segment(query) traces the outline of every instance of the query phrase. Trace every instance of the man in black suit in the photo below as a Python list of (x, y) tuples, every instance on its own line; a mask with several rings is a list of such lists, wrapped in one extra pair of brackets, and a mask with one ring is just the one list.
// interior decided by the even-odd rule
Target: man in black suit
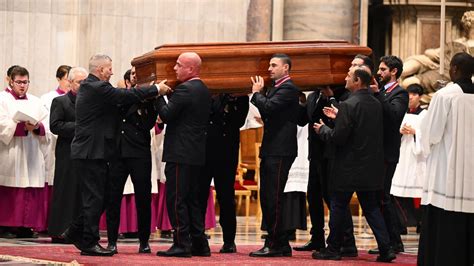
[(259, 75), (252, 79), (252, 89), (253, 95), (250, 102), (258, 108), (264, 123), (264, 130), (260, 155), (261, 160), (260, 169), (260, 188), (262, 215), (263, 221), (266, 225), (268, 234), (264, 247), (248, 254), (253, 257), (272, 257), (291, 256), (292, 252), (288, 241), (289, 233), (282, 229), (282, 198), (289, 171), (297, 155), (297, 125), (299, 106), (299, 90), (292, 81), (289, 75), (291, 68), (291, 59), (285, 54), (274, 54), (270, 60), (268, 70), (273, 81), (273, 86), (264, 91), (264, 80)]
[(175, 89), (168, 102), (161, 96), (158, 100), (157, 107), (159, 115), (163, 122), (167, 124), (164, 142), (163, 161), (167, 163), (165, 167), (166, 183), (166, 203), (170, 221), (174, 230), (173, 245), (166, 251), (157, 251), (157, 256), (189, 257), (193, 256), (211, 256), (210, 249), (204, 230), (204, 218), (199, 206), (198, 183), (199, 174), (205, 162), (206, 132), (209, 119), (211, 98), (207, 87), (199, 77), (201, 62), (199, 55), (193, 52), (181, 53), (174, 68), (178, 80), (182, 82)]
[[(351, 92), (345, 88), (335, 88), (335, 94), (328, 86), (312, 93), (308, 97), (307, 101), (302, 105), (299, 122), (300, 127), (308, 123), (311, 125), (308, 129), (308, 136), (309, 146), (308, 158), (310, 162), (309, 178), (307, 194), (309, 212), (312, 225), (311, 233), (311, 238), (307, 243), (302, 246), (293, 248), (298, 251), (317, 251), (325, 247), (324, 226), (324, 212), (323, 199), (327, 206), (330, 207), (330, 199), (328, 193), (328, 177), (331, 163), (334, 158), (334, 144), (324, 142), (314, 130), (312, 125), (322, 119), (325, 124), (334, 126), (332, 120), (324, 115), (323, 108), (328, 107), (333, 107), (338, 108), (339, 102), (347, 99)], [(344, 227), (345, 231), (344, 240), (341, 251), (342, 257), (354, 257), (358, 255), (353, 230), (352, 214), (348, 205), (345, 217)], [(353, 59), (349, 70), (355, 67), (365, 65), (372, 71), (373, 67), (373, 63), (371, 59), (364, 55), (358, 54)]]
[(82, 83), (77, 94), (75, 108), (76, 121), (75, 126), (75, 135), (71, 145), (71, 157), (74, 161), (75, 171), (80, 171), (82, 176), (81, 190), (82, 200), (82, 210), (80, 215), (63, 234), (65, 239), (72, 242), (81, 251), (81, 255), (100, 256), (113, 256), (113, 252), (100, 246), (98, 242), (100, 238), (98, 228), (100, 217), (104, 209), (104, 199), (106, 192), (106, 185), (109, 174), (109, 163), (117, 153), (116, 148), (117, 144), (118, 114), (117, 105), (137, 103), (147, 98), (154, 97), (159, 93), (163, 94), (168, 92), (168, 88), (163, 81), (159, 84), (147, 88), (126, 90), (114, 88), (109, 82), (112, 73), (112, 60), (106, 55), (98, 54), (91, 57), (89, 64), (89, 75)]
[[(382, 207), (384, 218), (390, 237), (390, 243), (396, 253), (403, 252), (404, 248), (400, 235), (401, 226), (397, 216), (394, 203), (395, 199), (390, 193), (392, 180), (398, 161), (401, 142), (401, 136), (399, 130), (404, 116), (408, 108), (409, 97), (407, 91), (398, 85), (398, 80), (403, 70), (403, 63), (398, 57), (389, 55), (381, 58), (377, 74), (379, 75), (380, 89), (376, 87), (371, 87), (374, 92), (374, 96), (382, 103), (383, 114), (384, 157), (385, 165), (384, 177), (385, 175), (383, 194)], [(369, 250), (369, 254), (378, 254), (378, 249)]]
[(236, 248), (235, 244), (236, 224), (235, 197), (235, 191), (234, 187), (236, 171), (238, 162), (240, 139), (240, 129), (245, 122), (249, 108), (249, 98), (247, 95), (241, 96), (236, 96), (229, 94), (217, 94), (212, 96), (211, 108), (206, 145), (206, 162), (199, 180), (200, 192), (199, 191), (201, 209), (204, 218), (206, 212), (209, 193), (209, 188), (212, 178), (214, 178), (215, 189), (220, 208), (220, 213), (219, 222), (223, 231), (223, 237), (224, 243), (219, 253), (236, 253)]
[(57, 142), (55, 148), (55, 164), (53, 194), (48, 220), (48, 232), (52, 237), (53, 243), (65, 243), (64, 239), (58, 237), (64, 232), (71, 223), (80, 213), (81, 207), (80, 180), (80, 173), (73, 170), (73, 160), (71, 160), (71, 145), (75, 131), (75, 103), (77, 92), (82, 81), (87, 77), (88, 73), (83, 67), (74, 67), (69, 71), (68, 78), (70, 85), (70, 91), (64, 95), (54, 98), (51, 105), (50, 120), (50, 131), (58, 136)]
[[(148, 243), (150, 235), (151, 221), (151, 191), (152, 187), (151, 180), (151, 156), (150, 145), (151, 139), (150, 130), (154, 127), (157, 117), (157, 111), (154, 106), (155, 100), (146, 100), (148, 101), (132, 104), (118, 106), (120, 118), (118, 132), (118, 158), (110, 163), (110, 178), (108, 186), (110, 190), (110, 194), (106, 203), (106, 212), (108, 243), (108, 249), (118, 253), (116, 244), (119, 230), (121, 205), (125, 184), (129, 175), (133, 184), (135, 194), (135, 204), (137, 213), (138, 229), (138, 237), (140, 241), (139, 253), (152, 253)], [(129, 74), (124, 76), (128, 89), (135, 86), (135, 79), (131, 77), (131, 71), (135, 72), (134, 68), (126, 72)]]
[(390, 249), (388, 233), (380, 209), (380, 202), (376, 193), (383, 187), (383, 127), (382, 108), (380, 103), (368, 90), (371, 79), (371, 71), (365, 66), (351, 68), (346, 79), (346, 87), (352, 92), (349, 98), (341, 103), (335, 121), (334, 129), (325, 126), (322, 120), (314, 125), (316, 132), (325, 140), (332, 140), (336, 146), (334, 165), (329, 180), (329, 187), (331, 202), (331, 214), (329, 222), (330, 234), (327, 241), (328, 245), (326, 249), (313, 253), (313, 258), (327, 260), (340, 260), (344, 229), (344, 215), (353, 193), (356, 192), (366, 218), (376, 238), (381, 254), (377, 257), (377, 261), (388, 262), (395, 259), (395, 254)]
[[(330, 205), (330, 199), (327, 185), (331, 162), (333, 158), (333, 143), (323, 141), (313, 128), (313, 124), (323, 119), (326, 124), (332, 124), (332, 122), (323, 112), (323, 108), (333, 106), (337, 108), (339, 105), (339, 101), (343, 101), (349, 97), (350, 92), (344, 88), (337, 90), (336, 96), (331, 88), (325, 87), (310, 94), (306, 102), (301, 104), (300, 115), (298, 125), (303, 126), (309, 123), (308, 131), (308, 140), (309, 144), (308, 159), (310, 162), (307, 195), (308, 206), (312, 227), (310, 232), (311, 238), (305, 245), (292, 248), (297, 251), (318, 251), (326, 246), (325, 242), (324, 219), (324, 201), (329, 208)], [(357, 256), (357, 250), (355, 246), (355, 239), (353, 233), (353, 226), (351, 213), (349, 207), (347, 209), (345, 223), (345, 240), (342, 249), (342, 253), (346, 256), (350, 257)]]

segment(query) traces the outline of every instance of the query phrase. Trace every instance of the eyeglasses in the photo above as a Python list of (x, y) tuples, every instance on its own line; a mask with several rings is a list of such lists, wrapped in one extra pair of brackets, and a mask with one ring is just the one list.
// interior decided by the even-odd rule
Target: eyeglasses
[(23, 81), (19, 80), (13, 81), (15, 84), (20, 86), (23, 85), (27, 85), (31, 82), (28, 80)]

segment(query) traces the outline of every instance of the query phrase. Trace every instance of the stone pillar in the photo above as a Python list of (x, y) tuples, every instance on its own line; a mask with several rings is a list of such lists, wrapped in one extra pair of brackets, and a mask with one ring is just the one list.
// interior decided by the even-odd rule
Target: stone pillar
[(353, 38), (353, 1), (343, 0), (285, 0), (285, 14), (284, 19), (285, 23), (284, 36), (284, 40), (292, 40), (341, 39), (352, 42)]
[(247, 30), (246, 41), (270, 41), (271, 39), (272, 27), (271, 29), (272, 17), (272, 0), (251, 0), (248, 7), (247, 18)]

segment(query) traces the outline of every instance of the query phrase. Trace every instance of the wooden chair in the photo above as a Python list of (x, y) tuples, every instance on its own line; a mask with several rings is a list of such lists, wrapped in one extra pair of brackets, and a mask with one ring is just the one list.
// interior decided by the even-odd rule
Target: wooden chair
[(255, 175), (256, 186), (257, 196), (257, 212), (256, 216), (259, 220), (260, 219), (262, 215), (260, 201), (260, 189), (259, 191), (260, 185), (260, 161), (261, 161), (259, 156), (261, 145), (261, 143), (255, 143), (255, 160), (256, 164)]
[(236, 180), (234, 184), (235, 194), (236, 197), (238, 197), (237, 204), (237, 211), (240, 210), (242, 202), (242, 198), (245, 197), (245, 214), (247, 219), (249, 218), (250, 212), (250, 205), (251, 191), (242, 185), (243, 181), (243, 177), (244, 169), (240, 168), (238, 168), (236, 174)]

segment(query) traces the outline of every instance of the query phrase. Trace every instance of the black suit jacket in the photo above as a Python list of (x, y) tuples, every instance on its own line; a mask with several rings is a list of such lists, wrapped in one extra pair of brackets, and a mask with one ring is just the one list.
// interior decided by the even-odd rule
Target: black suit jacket
[(151, 136), (150, 131), (155, 125), (158, 113), (156, 109), (153, 101), (150, 100), (145, 102), (131, 105), (119, 106), (120, 116), (118, 135), (119, 136), (118, 141), (119, 153), (121, 158), (150, 158), (151, 154), (150, 147)]
[(127, 90), (114, 88), (109, 82), (100, 80), (91, 73), (80, 86), (76, 99), (75, 110), (76, 119), (75, 130), (75, 136), (71, 145), (71, 155), (73, 159), (109, 159), (117, 156), (117, 141), (116, 139), (119, 115), (117, 105), (122, 104), (130, 104), (137, 103), (147, 98), (158, 95), (158, 89), (154, 86), (138, 89), (133, 89)]
[(315, 91), (310, 94), (307, 99), (306, 104), (300, 106), (300, 114), (298, 122), (298, 125), (304, 126), (309, 122), (308, 129), (308, 160), (322, 160), (325, 158), (329, 158), (333, 159), (334, 153), (333, 145), (331, 142), (323, 141), (313, 128), (313, 124), (320, 121), (321, 118), (325, 124), (332, 128), (334, 125), (333, 121), (323, 114), (323, 108), (333, 105), (337, 107), (339, 106), (339, 101), (344, 101), (350, 96), (350, 92), (344, 88), (337, 91), (339, 93), (333, 97), (327, 98), (319, 91)]
[(212, 95), (211, 110), (208, 128), (206, 151), (207, 158), (211, 158), (212, 161), (221, 161), (227, 159), (238, 159), (238, 153), (240, 141), (240, 129), (245, 122), (249, 108), (249, 96), (234, 97), (228, 94)]
[(75, 102), (76, 96), (71, 93), (73, 92), (68, 92), (67, 94), (54, 98), (51, 105), (50, 118), (50, 128), (51, 132), (57, 135), (58, 137), (55, 149), (56, 159), (56, 169), (58, 165), (58, 161), (63, 159), (70, 160), (71, 143), (73, 139), (75, 131)]
[(329, 189), (333, 191), (374, 191), (382, 189), (384, 180), (383, 147), (383, 125), (382, 108), (380, 102), (366, 89), (352, 93), (347, 100), (340, 103), (339, 110), (335, 120), (335, 127), (332, 129), (326, 126), (320, 128), (321, 139), (334, 141), (336, 147), (336, 151), (333, 171), (331, 171), (329, 181)]
[(397, 163), (399, 159), (399, 153), (401, 142), (401, 135), (399, 131), (404, 116), (408, 109), (408, 102), (409, 100), (407, 91), (398, 86), (388, 93), (385, 91), (375, 95), (382, 105), (383, 111), (384, 156), (385, 162)]
[(200, 79), (194, 79), (182, 83), (175, 88), (173, 93), (169, 98), (168, 104), (163, 97), (159, 98), (157, 104), (158, 113), (163, 122), (167, 124), (164, 142), (163, 159), (164, 162), (182, 163), (192, 165), (204, 165), (205, 159), (206, 133), (207, 127), (209, 120), (211, 96), (207, 87)]
[(264, 122), (264, 130), (261, 149), (260, 150), (260, 158), (271, 156), (297, 156), (297, 138), (296, 138), (299, 107), (299, 90), (290, 79), (280, 85), (277, 89), (273, 87), (267, 90), (265, 95), (261, 93), (254, 93), (251, 101), (258, 109)]

